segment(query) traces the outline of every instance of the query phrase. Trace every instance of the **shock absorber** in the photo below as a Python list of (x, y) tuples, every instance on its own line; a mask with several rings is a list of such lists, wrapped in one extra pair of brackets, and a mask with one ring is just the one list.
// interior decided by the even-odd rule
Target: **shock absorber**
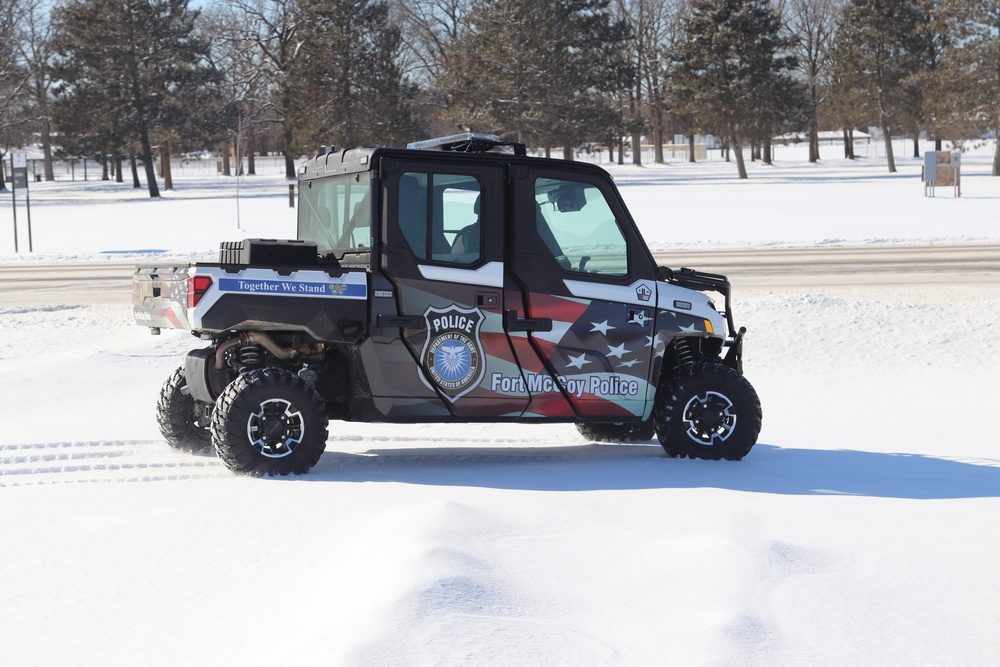
[(240, 372), (243, 373), (261, 366), (261, 348), (256, 345), (246, 345), (239, 348), (239, 358)]
[(694, 354), (691, 349), (689, 341), (684, 337), (677, 337), (674, 341), (674, 348), (678, 364), (682, 368), (687, 368), (695, 362)]

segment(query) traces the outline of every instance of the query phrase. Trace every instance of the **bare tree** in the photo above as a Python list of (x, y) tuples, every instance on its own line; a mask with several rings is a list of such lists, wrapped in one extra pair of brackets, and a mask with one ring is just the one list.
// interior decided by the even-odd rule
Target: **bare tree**
[(454, 46), (468, 32), (468, 21), (471, 5), (470, 0), (395, 0), (392, 4), (392, 16), (395, 23), (400, 27), (402, 35), (402, 66), (405, 75), (422, 85), (428, 86), (438, 79), (450, 65)]
[(52, 157), (52, 119), (51, 114), (52, 96), (51, 59), (53, 54), (52, 47), (52, 31), (48, 16), (47, 6), (40, 0), (32, 0), (24, 11), (18, 44), (19, 56), (25, 67), (26, 79), (26, 98), (29, 102), (29, 118), (31, 126), (38, 131), (43, 153), (43, 174), (46, 181), (54, 180)]
[(449, 69), (454, 66), (454, 49), (467, 35), (470, 28), (471, 0), (392, 0), (391, 5), (391, 20), (399, 26), (402, 45), (399, 63), (404, 76), (418, 88), (414, 101), (414, 113), (420, 117), (420, 123), (433, 132), (448, 133), (456, 128), (447, 121), (451, 117), (448, 112), (450, 97), (440, 93), (438, 85), (446, 76)]
[(809, 162), (815, 162), (820, 159), (818, 134), (819, 130), (818, 116), (820, 106), (824, 103), (832, 65), (831, 52), (839, 10), (839, 0), (787, 0), (785, 15), (788, 28), (796, 39), (796, 49), (809, 103)]
[(266, 105), (257, 99), (257, 113), (269, 112), (273, 121), (281, 125), (282, 150), (285, 160), (285, 173), (287, 178), (295, 178), (294, 122), (290, 113), (295, 101), (295, 84), (289, 73), (301, 49), (302, 16), (295, 0), (224, 0), (224, 5), (236, 15), (233, 25), (239, 33), (231, 36), (229, 43), (235, 48), (246, 48), (254, 52), (245, 54), (243, 78), (248, 85), (253, 79), (253, 86), (266, 85), (270, 95)]
[(214, 5), (203, 14), (202, 28), (212, 43), (211, 57), (216, 68), (224, 74), (219, 88), (220, 98), (220, 127), (214, 128), (216, 140), (223, 143), (223, 175), (232, 176), (230, 153), (234, 152), (236, 159), (236, 174), (242, 174), (243, 156), (247, 157), (247, 173), (255, 174), (256, 127), (263, 125), (283, 125), (283, 121), (276, 112), (272, 93), (273, 71), (264, 54), (248, 36), (253, 34), (253, 24), (246, 13), (230, 5)]
[(5, 177), (3, 159), (12, 143), (20, 143), (22, 138), (17, 132), (23, 128), (26, 110), (25, 94), (28, 81), (28, 73), (23, 60), (19, 55), (17, 48), (27, 6), (23, 0), (6, 0), (0, 7), (0, 190), (5, 190)]
[[(668, 109), (667, 89), (669, 61), (668, 53), (679, 33), (679, 23), (686, 6), (681, 0), (616, 0), (615, 9), (617, 17), (625, 21), (630, 28), (631, 35), (628, 44), (635, 69), (634, 89), (629, 96), (632, 116), (633, 144), (639, 139), (638, 130), (641, 125), (647, 125), (651, 131), (654, 148), (654, 163), (664, 163), (663, 147)], [(638, 152), (634, 152), (633, 162), (637, 163)]]

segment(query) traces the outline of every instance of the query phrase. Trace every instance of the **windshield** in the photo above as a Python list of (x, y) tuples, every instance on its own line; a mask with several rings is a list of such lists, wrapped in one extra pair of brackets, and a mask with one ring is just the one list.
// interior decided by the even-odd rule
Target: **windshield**
[(349, 251), (365, 250), (371, 248), (371, 211), (370, 182), (367, 172), (311, 180), (301, 182), (299, 188), (298, 239), (316, 242), (321, 255), (333, 253), (339, 258)]

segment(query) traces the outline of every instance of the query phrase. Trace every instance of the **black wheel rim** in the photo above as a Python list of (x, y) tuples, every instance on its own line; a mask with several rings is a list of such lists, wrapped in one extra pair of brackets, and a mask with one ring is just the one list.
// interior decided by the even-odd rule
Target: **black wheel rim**
[(687, 434), (692, 440), (700, 444), (709, 446), (726, 441), (734, 433), (737, 417), (733, 410), (734, 406), (733, 402), (721, 393), (708, 391), (702, 396), (693, 396), (684, 407), (683, 418), (688, 427)]
[(302, 440), (305, 427), (304, 416), (289, 401), (282, 399), (271, 399), (261, 403), (258, 411), (249, 416), (247, 424), (247, 434), (250, 444), (263, 456), (269, 458), (281, 458), (292, 454)]

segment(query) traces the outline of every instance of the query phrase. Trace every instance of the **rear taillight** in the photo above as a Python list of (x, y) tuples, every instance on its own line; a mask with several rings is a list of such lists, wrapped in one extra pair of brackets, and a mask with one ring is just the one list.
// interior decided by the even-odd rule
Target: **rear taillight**
[(189, 277), (188, 282), (188, 307), (192, 308), (196, 306), (212, 284), (212, 278), (208, 276), (196, 276)]

